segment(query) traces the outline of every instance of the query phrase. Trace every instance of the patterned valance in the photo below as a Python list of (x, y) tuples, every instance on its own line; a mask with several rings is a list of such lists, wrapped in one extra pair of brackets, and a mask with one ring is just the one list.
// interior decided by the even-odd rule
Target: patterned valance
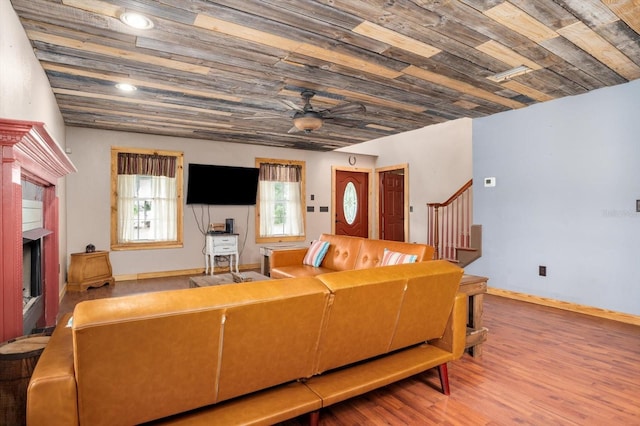
[(260, 166), (259, 180), (264, 181), (291, 182), (300, 182), (302, 174), (302, 166), (297, 165), (273, 164), (269, 163), (261, 163)]
[(171, 178), (175, 178), (176, 174), (176, 170), (177, 158), (173, 156), (167, 156), (152, 154), (130, 153), (121, 153), (118, 153), (118, 162), (117, 167), (119, 175), (136, 175), (159, 176), (163, 176)]

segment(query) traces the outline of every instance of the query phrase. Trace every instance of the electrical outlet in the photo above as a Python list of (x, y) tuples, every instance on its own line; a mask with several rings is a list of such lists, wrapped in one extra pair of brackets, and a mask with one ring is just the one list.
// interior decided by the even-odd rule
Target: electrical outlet
[(541, 266), (543, 265), (539, 266), (539, 275), (542, 276), (546, 276), (546, 266)]

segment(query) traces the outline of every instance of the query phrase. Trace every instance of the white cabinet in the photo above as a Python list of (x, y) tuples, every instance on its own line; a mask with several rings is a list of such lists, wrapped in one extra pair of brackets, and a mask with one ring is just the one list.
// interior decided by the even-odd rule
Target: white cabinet
[[(229, 270), (239, 273), (239, 269), (238, 264), (239, 260), (238, 247), (238, 234), (206, 234), (205, 257), (205, 274), (209, 273), (212, 275), (214, 274), (215, 256), (227, 256), (229, 259)], [(235, 259), (235, 270), (232, 266)]]

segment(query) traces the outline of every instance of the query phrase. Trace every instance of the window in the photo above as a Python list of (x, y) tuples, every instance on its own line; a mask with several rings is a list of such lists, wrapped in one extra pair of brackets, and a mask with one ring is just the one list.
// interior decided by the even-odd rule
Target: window
[(117, 250), (182, 247), (182, 186), (183, 152), (121, 148), (113, 147), (111, 158), (112, 175), (111, 220), (111, 250)]
[(256, 243), (288, 241), (305, 241), (305, 163), (301, 161), (280, 160), (257, 158), (256, 165), (260, 170), (258, 196), (256, 211)]

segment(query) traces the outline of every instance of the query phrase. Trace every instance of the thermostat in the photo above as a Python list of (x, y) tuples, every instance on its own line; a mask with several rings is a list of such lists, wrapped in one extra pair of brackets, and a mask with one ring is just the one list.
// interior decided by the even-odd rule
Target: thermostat
[(484, 187), (495, 187), (496, 185), (496, 178), (494, 177), (487, 177), (485, 178), (484, 179)]

